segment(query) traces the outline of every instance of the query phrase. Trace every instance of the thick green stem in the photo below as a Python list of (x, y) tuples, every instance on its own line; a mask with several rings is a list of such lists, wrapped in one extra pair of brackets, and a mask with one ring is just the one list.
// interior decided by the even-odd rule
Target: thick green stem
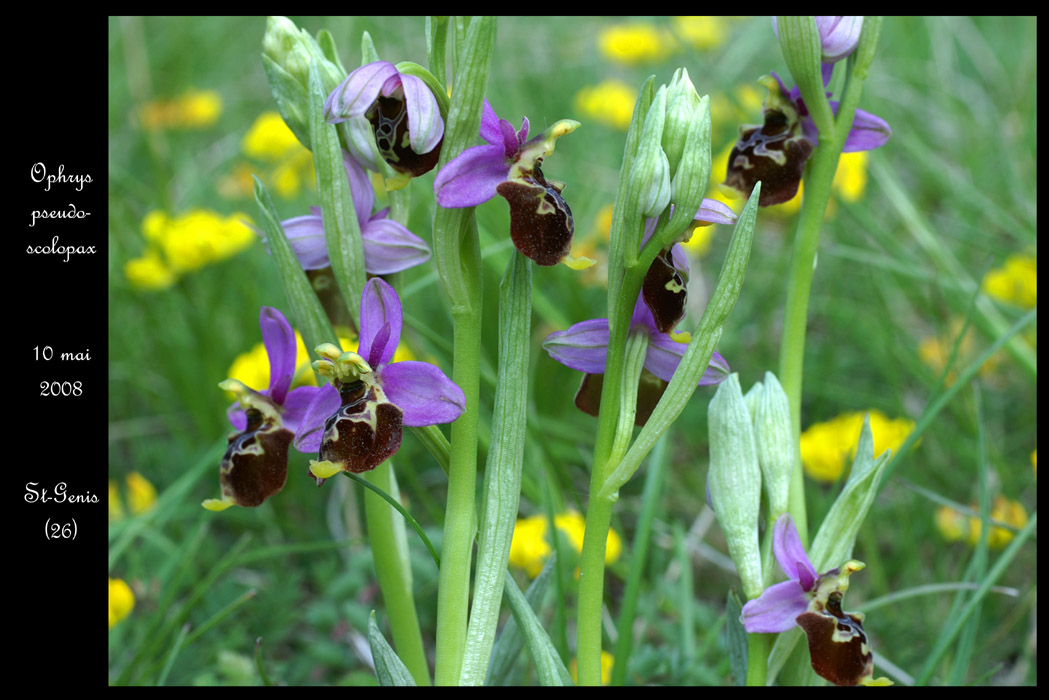
[(454, 316), (453, 380), (463, 391), (466, 398), (466, 409), (451, 427), (451, 443), (446, 510), (441, 558), (442, 564), (439, 579), (436, 642), (437, 646), (435, 680), (438, 685), (454, 685), (458, 683), (466, 639), (470, 582), (470, 567), (476, 521), (475, 506), (476, 488), (481, 332), (480, 300), (479, 295), (469, 310)]
[[(373, 558), (397, 653), (418, 685), (430, 685), (430, 676), (414, 601), (411, 572), (403, 523), (395, 522), (402, 517), (379, 496), (370, 491), (365, 491), (364, 498), (366, 519)], [(391, 461), (387, 461), (365, 475), (364, 479), (396, 498), (398, 491)]]
[(748, 657), (746, 686), (765, 686), (767, 682), (767, 660), (771, 639), (775, 636), (770, 634), (754, 633), (748, 635)]

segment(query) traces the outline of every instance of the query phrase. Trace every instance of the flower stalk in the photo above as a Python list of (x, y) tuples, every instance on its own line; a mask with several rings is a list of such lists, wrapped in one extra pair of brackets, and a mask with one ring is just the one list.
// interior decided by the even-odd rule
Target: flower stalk
[[(839, 158), (851, 128), (866, 77), (874, 56), (883, 18), (868, 16), (865, 20), (854, 60), (848, 62), (850, 71), (846, 88), (835, 118), (833, 132), (829, 134), (821, 128), (820, 141), (807, 168), (805, 176), (805, 192), (792, 250), (780, 353), (778, 377), (790, 401), (791, 420), (796, 445), (800, 439), (800, 407), (807, 317), (814, 267), (821, 229)], [(808, 541), (802, 466), (799, 451), (791, 480), (788, 512), (792, 515), (802, 542)], [(805, 85), (795, 76), (804, 94)]]

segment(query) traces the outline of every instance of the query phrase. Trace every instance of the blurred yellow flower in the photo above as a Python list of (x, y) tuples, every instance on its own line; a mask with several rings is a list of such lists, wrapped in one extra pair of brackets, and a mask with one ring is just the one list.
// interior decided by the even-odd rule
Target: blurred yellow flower
[(222, 112), (223, 104), (221, 97), (217, 91), (191, 89), (180, 96), (169, 100), (154, 100), (142, 107), (139, 114), (140, 120), (143, 127), (150, 130), (165, 129), (181, 129), (206, 128), (212, 126), (218, 119)]
[[(530, 578), (535, 578), (541, 571), (546, 560), (553, 550), (551, 544), (547, 541), (548, 521), (546, 515), (536, 515), (516, 521), (508, 562), (524, 570)], [(577, 553), (581, 553), (586, 519), (576, 511), (569, 511), (554, 516), (555, 527), (563, 533), (567, 541)], [(622, 540), (614, 530), (610, 528), (606, 542), (605, 561), (607, 565), (619, 559), (622, 549)]]
[[(604, 650), (601, 650), (601, 681), (602, 685), (608, 685), (611, 681), (611, 674), (614, 663), (614, 658), (612, 654)], [(578, 669), (577, 660), (574, 656), (571, 662), (569, 671), (573, 682), (578, 683)]]
[[(261, 179), (278, 195), (285, 198), (295, 197), (304, 186), (316, 187), (316, 178), (312, 153), (302, 145), (285, 123), (278, 112), (271, 111), (260, 114), (243, 138), (241, 144), (242, 152), (251, 159), (265, 164)], [(250, 196), (253, 190), (253, 182), (250, 176), (258, 168), (242, 163), (234, 167), (233, 171), (221, 180), (218, 187), (220, 194), (230, 197)]]
[(867, 181), (867, 167), (869, 151), (842, 153), (839, 159), (838, 166), (832, 184), (832, 188), (843, 201), (853, 203), (859, 201), (864, 193)]
[(131, 589), (126, 582), (121, 579), (115, 579), (109, 578), (109, 627), (112, 628), (119, 622), (130, 614), (134, 606), (134, 595)]
[(127, 492), (127, 498), (130, 511), (134, 514), (139, 514), (144, 512), (151, 508), (155, 503), (157, 495), (155, 487), (146, 479), (140, 474), (136, 472), (132, 472), (126, 476)]
[(674, 52), (677, 47), (673, 34), (648, 23), (637, 22), (609, 26), (601, 30), (598, 39), (598, 43), (601, 53), (607, 58), (615, 62), (628, 65), (662, 60)]
[(147, 248), (143, 256), (129, 260), (125, 264), (124, 269), (125, 275), (131, 285), (139, 289), (148, 290), (159, 290), (167, 288), (173, 284), (177, 277), (173, 270), (167, 265), (156, 250)]
[(1032, 453), (1030, 458), (1032, 466), (1032, 469), (1036, 478), (1037, 475), (1037, 450), (1035, 449)]
[[(800, 440), (801, 457), (805, 473), (814, 480), (829, 483), (837, 481), (841, 476), (848, 461), (855, 457), (858, 442), (865, 413), (854, 412), (841, 415), (829, 421), (814, 424), (802, 433)], [(872, 409), (869, 413), (873, 442), (873, 450), (875, 458), (887, 449), (897, 451), (915, 427), (915, 422), (905, 418), (891, 419), (879, 411)]]
[(108, 485), (108, 520), (113, 521), (120, 520), (124, 514), (123, 506), (120, 497), (117, 482), (113, 480), (109, 480)]
[(724, 128), (729, 125), (737, 125), (761, 120), (766, 91), (754, 83), (743, 83), (732, 89), (731, 96), (721, 92), (710, 94), (710, 112), (713, 125), (717, 128)]
[[(959, 318), (950, 322), (946, 334), (925, 336), (919, 343), (918, 354), (920, 359), (938, 376), (945, 368), (957, 338), (964, 324)], [(974, 348), (973, 335), (967, 332), (958, 348), (958, 355), (955, 359), (945, 381), (948, 386), (954, 383), (957, 376), (956, 368), (965, 368), (976, 356), (977, 352)], [(990, 377), (999, 368), (1001, 353), (996, 353), (987, 359), (979, 369), (981, 376)]]
[[(979, 517), (966, 515), (948, 506), (940, 506), (935, 515), (936, 527), (947, 541), (964, 541), (971, 546), (975, 546), (980, 540), (982, 521)], [(1018, 529), (1025, 526), (1028, 519), (1026, 511), (1021, 503), (1000, 495), (995, 498), (992, 509), (989, 515), (991, 519), (1014, 527)], [(992, 526), (987, 543), (989, 548), (1000, 549), (1010, 542), (1013, 537), (1013, 532), (1000, 526)], [(978, 510), (978, 506), (972, 505), (972, 510)]]
[(601, 123), (625, 130), (630, 126), (637, 95), (636, 90), (622, 81), (610, 78), (596, 85), (583, 87), (575, 97), (575, 107), (585, 117)]
[(262, 114), (255, 120), (242, 140), (242, 150), (245, 155), (263, 161), (269, 162), (281, 160), (290, 152), (304, 147), (300, 143), (278, 112), (270, 111)]
[(698, 50), (707, 50), (715, 48), (723, 43), (727, 37), (727, 25), (724, 17), (716, 16), (677, 16), (672, 19), (672, 27), (676, 34), (686, 43)]
[(1037, 306), (1037, 267), (1036, 258), (1028, 255), (1013, 255), (1008, 258), (1003, 266), (989, 272), (983, 282), (983, 291), (999, 301), (1029, 309)]
[(169, 287), (180, 275), (233, 256), (249, 246), (256, 238), (255, 232), (249, 227), (247, 214), (235, 213), (225, 217), (211, 210), (196, 209), (173, 218), (163, 211), (151, 211), (142, 220), (142, 234), (149, 244), (142, 256), (128, 261), (123, 268), (130, 285), (142, 290), (157, 290)]

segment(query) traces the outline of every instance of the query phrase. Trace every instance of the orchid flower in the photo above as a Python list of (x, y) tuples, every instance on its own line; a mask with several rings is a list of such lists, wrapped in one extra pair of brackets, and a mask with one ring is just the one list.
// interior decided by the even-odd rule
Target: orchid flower
[(544, 158), (552, 153), (558, 138), (576, 129), (580, 124), (572, 120), (559, 120), (543, 133), (529, 140), (529, 121), (524, 117), (521, 129), (515, 131), (510, 122), (499, 118), (485, 99), (479, 135), (489, 144), (469, 147), (444, 166), (438, 174), (433, 186), (438, 204), (446, 208), (473, 207), (489, 200), (497, 194), (507, 199), (511, 213), (511, 238), (519, 251), (539, 265), (549, 266), (563, 261), (574, 267), (586, 266), (569, 255), (575, 226), (571, 211), (561, 194), (565, 183), (546, 179), (540, 168)]
[(798, 624), (808, 637), (812, 665), (817, 674), (837, 685), (889, 685), (886, 678), (873, 679), (873, 658), (862, 624), (863, 614), (842, 612), (841, 602), (849, 583), (849, 575), (865, 567), (862, 562), (851, 560), (822, 574), (817, 573), (802, 545), (792, 517), (784, 513), (776, 522), (773, 537), (773, 547), (776, 558), (789, 580), (767, 587), (760, 597), (747, 602), (742, 609), (742, 619), (745, 629), (751, 633), (773, 633), (786, 631)]
[[(764, 207), (787, 202), (795, 196), (807, 161), (819, 141), (819, 134), (796, 85), (788, 92), (778, 75), (773, 73), (758, 80), (770, 91), (764, 107), (764, 125), (740, 125), (738, 140), (729, 157), (725, 185), (748, 197), (757, 181), (763, 182), (758, 206)], [(892, 135), (887, 121), (858, 108), (842, 151), (851, 152), (871, 150), (885, 144)], [(834, 64), (823, 64), (822, 72), (824, 85), (828, 85)], [(831, 110), (836, 114), (839, 105), (838, 101), (830, 101)]]
[[(815, 16), (816, 25), (820, 35), (822, 50), (822, 62), (827, 63), (834, 63), (845, 58), (855, 50), (859, 40), (864, 20), (863, 16)], [(772, 21), (775, 34), (779, 38), (777, 17), (773, 16)]]
[[(373, 275), (393, 274), (426, 262), (432, 254), (427, 244), (401, 224), (388, 218), (389, 208), (372, 213), (375, 197), (371, 183), (364, 169), (351, 154), (344, 150), (343, 159), (361, 232), (366, 273)], [(282, 222), (286, 236), (302, 267), (307, 271), (330, 267), (321, 209), (317, 207), (310, 207), (311, 214), (292, 218)]]
[(380, 278), (372, 278), (364, 287), (360, 314), (361, 326), (357, 353), (345, 352), (330, 343), (322, 345), (315, 350), (323, 359), (313, 362), (317, 371), (333, 381), (318, 391), (299, 426), (293, 444), (302, 452), (319, 452), (319, 461), (311, 461), (310, 470), (319, 483), (340, 471), (362, 472), (373, 469), (395, 453), (401, 445), (402, 426), (425, 426), (455, 421), (465, 408), (464, 392), (435, 365), (416, 361), (391, 362), (400, 340), (402, 313), (399, 297), (391, 286)]
[(226, 379), (218, 386), (237, 394), (238, 401), (228, 409), (227, 416), (238, 432), (230, 433), (228, 447), (221, 461), (220, 476), (222, 499), (207, 499), (203, 505), (210, 510), (222, 510), (233, 505), (255, 507), (282, 489), (286, 481), (288, 446), (319, 389), (310, 385), (289, 390), (295, 372), (296, 340), (294, 332), (283, 314), (274, 307), (262, 307), (260, 315), (260, 324), (270, 366), (270, 380), (268, 389), (257, 392), (235, 379)]
[[(586, 373), (576, 399), (576, 404), (582, 411), (597, 416), (609, 341), (608, 319), (594, 319), (578, 323), (566, 330), (554, 332), (544, 341), (543, 346), (553, 359), (571, 368)], [(649, 343), (644, 361), (644, 368), (649, 374), (642, 373), (642, 382), (638, 391), (638, 405), (635, 419), (636, 425), (644, 425), (684, 356), (687, 345), (658, 330), (652, 314), (640, 294), (631, 319), (630, 333), (644, 333), (649, 337)], [(708, 367), (698, 382), (699, 386), (716, 384), (724, 380), (730, 372), (728, 364), (719, 353), (714, 352)]]
[(388, 182), (388, 189), (403, 187), (409, 179), (426, 173), (437, 165), (444, 133), (444, 125), (436, 98), (421, 78), (399, 72), (395, 65), (383, 60), (357, 67), (325, 100), (324, 114), (327, 122), (333, 124), (363, 116), (371, 123), (378, 151), (383, 158), (399, 175), (395, 184)]

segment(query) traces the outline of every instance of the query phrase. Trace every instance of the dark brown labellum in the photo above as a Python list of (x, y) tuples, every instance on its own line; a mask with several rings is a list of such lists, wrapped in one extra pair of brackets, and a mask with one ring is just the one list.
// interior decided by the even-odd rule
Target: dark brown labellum
[(394, 454), (401, 444), (403, 411), (389, 401), (378, 386), (367, 386), (362, 380), (341, 387), (342, 406), (326, 421), (319, 455), (320, 460), (342, 465), (345, 470), (358, 473), (373, 469)]
[[(638, 393), (634, 423), (639, 427), (643, 427), (647, 422), (669, 383), (650, 373), (647, 369), (642, 369), (638, 389)], [(603, 374), (585, 374), (575, 398), (575, 403), (578, 408), (587, 414), (597, 417), (599, 414), (601, 395), (603, 387)]]
[(561, 188), (546, 181), (537, 162), (530, 176), (505, 181), (496, 186), (496, 191), (507, 200), (510, 207), (511, 227), (511, 237), (516, 247), (521, 253), (541, 266), (553, 266), (570, 253), (574, 230), (573, 214), (561, 194)]
[(790, 127), (786, 115), (778, 109), (765, 110), (765, 123), (761, 126), (740, 126), (740, 138), (729, 156), (727, 173), (724, 184), (749, 197), (756, 183), (762, 181), (759, 206), (765, 207), (789, 201), (796, 195), (805, 165), (813, 150), (813, 144), (802, 135), (791, 136), (797, 129), (797, 125)]
[(402, 95), (397, 93), (389, 97), (380, 96), (365, 114), (372, 126), (378, 149), (384, 160), (397, 172), (410, 174), (414, 177), (424, 174), (435, 167), (438, 162), (443, 139), (429, 153), (417, 154), (411, 148), (409, 138), (409, 127), (406, 104)]
[(687, 279), (682, 271), (674, 266), (671, 248), (666, 248), (658, 254), (647, 272), (642, 288), (642, 292), (645, 303), (653, 315), (656, 327), (662, 333), (671, 333), (685, 314), (685, 306), (687, 299)]
[(812, 666), (817, 674), (836, 685), (857, 685), (873, 676), (873, 659), (862, 624), (862, 618), (856, 614), (843, 612), (841, 608), (842, 593), (836, 592), (830, 594), (825, 609), (818, 612), (805, 612), (795, 619), (805, 632), (808, 638)]
[(287, 475), (288, 448), (294, 436), (292, 432), (284, 428), (273, 420), (265, 420), (259, 409), (247, 408), (247, 429), (229, 437), (229, 444), (220, 465), (220, 482), (223, 495), (238, 505), (255, 508), (284, 487)]

